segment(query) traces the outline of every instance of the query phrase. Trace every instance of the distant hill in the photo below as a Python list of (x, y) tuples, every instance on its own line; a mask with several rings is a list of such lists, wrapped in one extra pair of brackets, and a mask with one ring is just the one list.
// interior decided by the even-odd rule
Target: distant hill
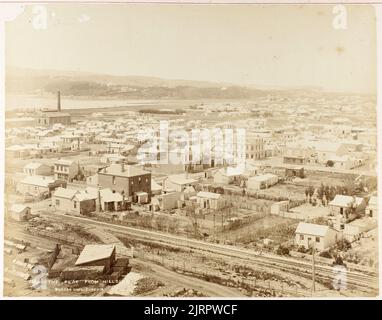
[[(292, 89), (269, 88), (263, 87), (260, 89), (253, 86), (240, 86), (228, 83), (188, 80), (180, 80), (164, 79), (156, 77), (134, 76), (118, 76), (76, 71), (42, 70), (26, 69), (14, 67), (6, 67), (6, 94), (35, 94), (54, 93), (60, 90), (63, 95), (76, 96), (95, 96), (115, 98), (150, 99), (197, 99), (201, 98), (224, 99), (248, 99), (281, 91), (285, 94)], [(296, 90), (312, 90), (316, 91), (316, 88), (299, 88)]]

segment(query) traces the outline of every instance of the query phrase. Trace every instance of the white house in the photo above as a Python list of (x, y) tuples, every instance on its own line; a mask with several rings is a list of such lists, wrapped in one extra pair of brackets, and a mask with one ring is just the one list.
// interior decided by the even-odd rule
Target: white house
[(300, 222), (297, 227), (295, 234), (295, 244), (307, 248), (313, 247), (320, 251), (324, 250), (335, 244), (341, 237), (339, 232), (326, 225), (322, 225)]
[(16, 186), (16, 191), (21, 194), (26, 195), (30, 195), (38, 197), (44, 195), (42, 194), (49, 195), (52, 189), (54, 189), (55, 180), (53, 178), (45, 176), (27, 176), (19, 182)]
[(9, 215), (10, 213), (11, 218), (17, 221), (24, 221), (26, 220), (28, 215), (30, 215), (31, 209), (31, 208), (22, 204), (13, 204), (9, 210)]
[(266, 174), (260, 175), (258, 176), (250, 177), (247, 182), (247, 188), (250, 190), (259, 190), (261, 189), (268, 188), (278, 183), (278, 176), (273, 174)]
[(164, 186), (166, 189), (170, 189), (175, 191), (182, 192), (187, 188), (191, 186), (195, 186), (197, 184), (197, 180), (190, 178), (189, 178), (184, 174), (180, 174), (178, 175), (171, 175), (167, 177), (164, 181)]
[(210, 192), (201, 191), (196, 194), (196, 198), (197, 202), (201, 208), (206, 209), (215, 209), (215, 210), (223, 208), (225, 205), (225, 201), (223, 197), (219, 194)]
[(24, 166), (23, 171), (24, 174), (28, 176), (33, 176), (37, 175), (46, 176), (52, 175), (53, 171), (51, 166), (44, 164), (36, 162), (32, 162)]
[(359, 197), (344, 195), (336, 195), (335, 197), (329, 204), (330, 211), (332, 215), (339, 215), (337, 214), (345, 215), (351, 213), (349, 210), (354, 209), (355, 213), (359, 213), (359, 214), (363, 213), (364, 210), (366, 206), (366, 203), (364, 199)]
[(231, 167), (227, 167), (229, 168), (222, 168), (216, 171), (216, 172), (213, 177), (214, 179), (214, 183), (223, 184), (227, 185), (232, 183), (238, 180), (240, 176), (244, 173), (244, 169)]

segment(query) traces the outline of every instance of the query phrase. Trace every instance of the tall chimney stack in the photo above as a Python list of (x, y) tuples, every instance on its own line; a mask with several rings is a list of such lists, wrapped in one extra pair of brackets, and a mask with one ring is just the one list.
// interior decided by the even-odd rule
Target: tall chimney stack
[(60, 112), (61, 112), (61, 108), (60, 95), (60, 91), (58, 91), (57, 99), (58, 97), (57, 106), (57, 111)]

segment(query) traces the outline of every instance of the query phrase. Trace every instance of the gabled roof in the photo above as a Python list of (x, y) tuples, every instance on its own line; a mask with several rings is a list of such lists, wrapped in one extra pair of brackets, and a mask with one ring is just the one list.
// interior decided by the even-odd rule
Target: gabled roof
[(168, 180), (175, 184), (182, 185), (189, 184), (193, 184), (197, 182), (197, 180), (190, 178), (189, 178), (184, 174), (178, 174), (176, 175), (172, 175), (168, 176)]
[(268, 173), (266, 174), (260, 175), (249, 178), (249, 180), (253, 181), (257, 181), (262, 182), (267, 181), (271, 179), (275, 179), (279, 177), (278, 176), (273, 174)]
[(100, 190), (100, 196), (102, 201), (105, 202), (118, 202), (123, 201), (123, 197), (120, 193), (116, 192), (113, 193), (111, 189), (107, 188)]
[(197, 197), (213, 199), (220, 199), (221, 197), (221, 195), (216, 193), (200, 191), (200, 192), (197, 193)]
[(362, 202), (363, 200), (363, 198), (358, 197), (354, 197), (346, 195), (336, 195), (334, 199), (329, 203), (329, 205), (341, 207), (350, 207), (353, 202), (353, 200), (358, 207)]
[(31, 208), (23, 204), (13, 204), (10, 209), (10, 211), (17, 213), (20, 213), (26, 209), (27, 208)]
[(37, 176), (29, 176), (20, 181), (20, 183), (25, 184), (33, 185), (36, 186), (47, 187), (50, 185), (48, 184), (54, 183), (55, 180), (54, 179), (50, 177), (41, 176), (35, 175)]
[(298, 225), (296, 230), (295, 233), (302, 234), (304, 234), (316, 236), (321, 236), (319, 237), (325, 236), (329, 229), (329, 226), (300, 222)]
[(73, 199), (74, 196), (79, 192), (78, 190), (65, 188), (60, 187), (58, 188), (57, 188), (53, 195), (53, 196), (63, 198), (69, 199)]
[(44, 164), (36, 162), (32, 162), (24, 166), (24, 169), (37, 169), (42, 166), (44, 166)]
[(86, 245), (75, 263), (76, 266), (99, 260), (105, 259), (111, 257), (112, 254), (115, 249), (115, 245)]

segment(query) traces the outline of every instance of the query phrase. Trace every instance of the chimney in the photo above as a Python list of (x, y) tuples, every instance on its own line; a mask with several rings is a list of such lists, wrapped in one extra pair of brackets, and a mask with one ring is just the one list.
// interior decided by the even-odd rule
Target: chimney
[(61, 112), (61, 108), (60, 95), (60, 91), (58, 91), (57, 96), (57, 100), (58, 98), (57, 103), (57, 111), (60, 112)]

